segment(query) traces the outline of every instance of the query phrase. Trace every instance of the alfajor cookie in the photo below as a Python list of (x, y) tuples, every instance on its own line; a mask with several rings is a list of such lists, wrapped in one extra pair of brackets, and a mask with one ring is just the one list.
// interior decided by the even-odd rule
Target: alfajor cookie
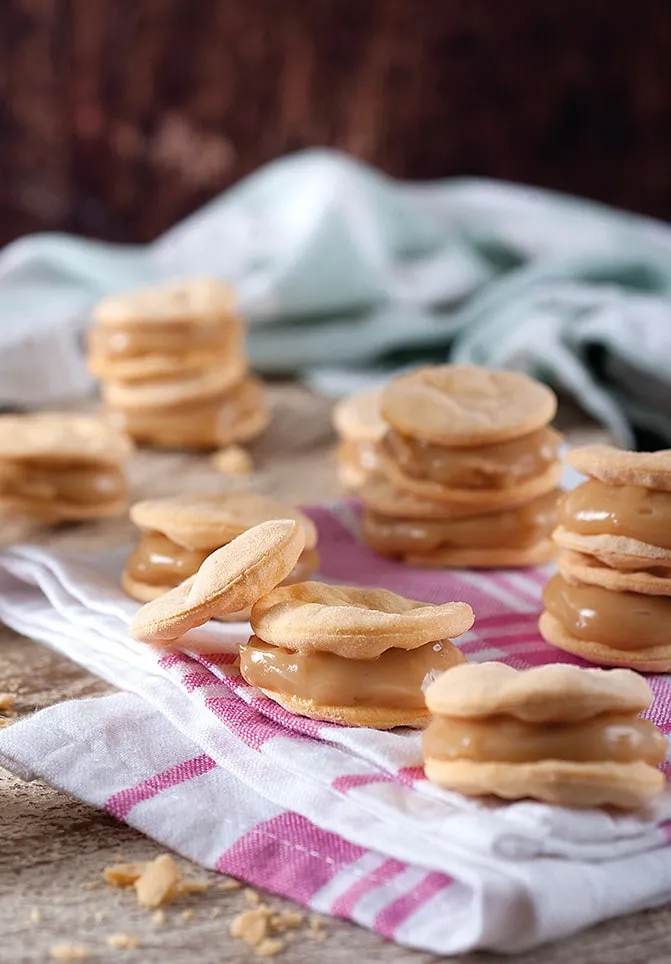
[(232, 541), (206, 557), (196, 573), (158, 598), (144, 605), (135, 615), (130, 625), (130, 635), (139, 641), (160, 645), (170, 644), (191, 630), (200, 626), (209, 620), (249, 609), (253, 602), (284, 580), (294, 568), (305, 546), (305, 530), (296, 520), (287, 519), (264, 522), (244, 532)]
[[(422, 567), (490, 568), (531, 566), (551, 561), (555, 552), (550, 536), (555, 524), (555, 507), (562, 470), (558, 452), (561, 437), (545, 423), (556, 407), (550, 390), (528, 378), (514, 373), (494, 373), (468, 366), (444, 366), (422, 370), (392, 381), (382, 394), (380, 407), (389, 425), (378, 447), (379, 474), (365, 481), (359, 493), (364, 505), (362, 536), (376, 552)], [(531, 416), (526, 406), (535, 398), (538, 406)]]
[[(147, 602), (158, 597), (196, 573), (208, 555), (262, 522), (281, 519), (294, 519), (303, 529), (305, 548), (287, 579), (294, 582), (308, 578), (318, 566), (317, 531), (309, 517), (291, 505), (252, 492), (204, 492), (143, 501), (131, 506), (130, 518), (140, 531), (140, 541), (128, 558), (122, 579), (125, 590), (135, 600)], [(235, 618), (248, 618), (248, 613), (234, 613)]]
[(671, 617), (671, 452), (641, 453), (620, 451), (609, 446), (590, 446), (570, 452), (567, 459), (572, 466), (592, 477), (561, 497), (558, 506), (558, 525), (552, 537), (560, 549), (558, 560), (560, 574), (550, 581), (544, 592), (545, 611), (539, 621), (540, 631), (548, 642), (593, 662), (645, 670), (671, 670), (671, 641), (668, 635)]
[(253, 606), (250, 619), (254, 635), (240, 650), (240, 670), (246, 680), (289, 711), (319, 720), (384, 729), (400, 726), (421, 727), (428, 721), (422, 691), (425, 681), (465, 659), (450, 639), (467, 631), (473, 623), (472, 609), (465, 603), (426, 604), (386, 591), (308, 582), (279, 588), (258, 599)]
[(458, 666), (439, 677), (426, 689), (426, 702), (433, 718), (422, 739), (426, 776), (439, 786), (471, 796), (495, 795), (507, 800), (530, 798), (570, 807), (612, 806), (627, 809), (641, 806), (664, 789), (664, 778), (657, 766), (666, 758), (666, 739), (653, 725), (637, 716), (652, 702), (652, 693), (642, 678), (626, 670), (601, 671), (556, 664), (520, 672), (497, 662)]
[(344, 488), (351, 491), (357, 491), (368, 478), (376, 474), (379, 460), (378, 453), (379, 445), (387, 429), (386, 424), (380, 413), (379, 403), (381, 394), (379, 390), (369, 390), (349, 396), (337, 403), (333, 411), (333, 424), (340, 440), (337, 450), (338, 472), (339, 480)]
[(64, 413), (0, 415), (0, 506), (4, 506), (4, 513), (40, 524), (101, 518), (120, 513), (126, 506), (127, 492), (124, 464), (133, 451), (129, 439), (98, 418)]

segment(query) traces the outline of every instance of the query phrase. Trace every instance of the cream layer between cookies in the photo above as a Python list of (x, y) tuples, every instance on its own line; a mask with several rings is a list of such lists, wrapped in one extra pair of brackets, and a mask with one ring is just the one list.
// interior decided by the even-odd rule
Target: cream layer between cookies
[(16, 497), (40, 504), (68, 504), (74, 506), (90, 506), (116, 502), (125, 497), (126, 485), (122, 469), (114, 465), (88, 461), (38, 460), (19, 460), (8, 460), (0, 462), (0, 495)]
[(357, 706), (402, 709), (423, 709), (425, 705), (423, 691), (424, 682), (463, 661), (462, 655), (449, 640), (433, 642), (413, 650), (390, 648), (372, 660), (350, 659), (327, 652), (299, 653), (268, 644), (255, 635), (240, 648), (240, 668), (245, 681), (262, 689), (285, 696), (312, 700), (316, 705), (351, 707)]
[(639, 486), (610, 485), (596, 480), (588, 480), (561, 497), (558, 507), (558, 522), (570, 531), (583, 535), (612, 535), (635, 539), (647, 544), (671, 550), (671, 492), (656, 491)]

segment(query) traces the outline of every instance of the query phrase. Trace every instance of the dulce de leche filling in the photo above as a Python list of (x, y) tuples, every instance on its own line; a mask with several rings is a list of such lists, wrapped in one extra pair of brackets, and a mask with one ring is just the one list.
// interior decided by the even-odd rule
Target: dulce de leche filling
[(0, 474), (0, 492), (4, 495), (10, 495), (39, 502), (57, 503), (87, 506), (114, 502), (125, 497), (126, 486), (123, 473), (118, 466), (88, 463), (39, 460), (18, 460), (6, 464)]
[(234, 327), (228, 320), (220, 326), (202, 325), (194, 323), (183, 323), (169, 324), (153, 323), (146, 325), (129, 324), (112, 327), (95, 327), (90, 330), (88, 338), (89, 351), (94, 355), (114, 361), (149, 354), (179, 354), (191, 351), (209, 349), (220, 351), (228, 349), (232, 341)]
[(671, 549), (671, 493), (652, 490), (637, 486), (621, 486), (611, 485), (595, 480), (588, 480), (571, 491), (564, 494), (558, 506), (558, 520), (561, 525), (574, 532), (585, 535), (610, 534), (634, 539), (666, 549)]
[[(177, 585), (197, 571), (206, 557), (212, 553), (218, 546), (202, 550), (189, 550), (180, 546), (161, 533), (154, 531), (146, 531), (141, 533), (138, 545), (130, 555), (126, 563), (126, 575), (134, 581), (152, 586), (171, 588)], [(317, 550), (311, 549), (303, 552), (284, 584), (303, 581), (317, 568), (319, 560)]]
[(298, 653), (270, 645), (253, 635), (240, 649), (240, 669), (246, 681), (260, 688), (288, 696), (308, 699), (321, 706), (367, 706), (383, 708), (422, 709), (425, 705), (422, 686), (428, 675), (445, 671), (462, 659), (449, 641), (431, 643), (410, 651), (393, 648), (370, 660), (352, 660), (328, 652)]
[(561, 760), (581, 763), (596, 762), (631, 763), (639, 760), (655, 766), (664, 760), (666, 753), (666, 738), (650, 723), (631, 714), (600, 714), (580, 723), (530, 724), (506, 715), (493, 716), (482, 720), (435, 717), (423, 735), (423, 749), (425, 757), (446, 760), (469, 760), (477, 762), (530, 763), (545, 760)]
[(489, 489), (507, 488), (544, 473), (557, 458), (560, 435), (547, 427), (523, 437), (502, 443), (472, 448), (451, 448), (404, 436), (390, 428), (381, 444), (387, 455), (395, 461), (406, 475), (416, 479), (431, 480), (450, 488)]
[(671, 597), (659, 597), (628, 592), (617, 592), (587, 584), (573, 585), (568, 583), (559, 575), (555, 575), (546, 585), (543, 592), (543, 600), (546, 610), (573, 636), (582, 640), (600, 643), (614, 649), (625, 650), (638, 650), (671, 645)]
[(509, 548), (522, 549), (533, 545), (550, 535), (556, 523), (556, 507), (558, 489), (520, 507), (485, 516), (476, 516), (451, 520), (416, 520), (396, 519), (381, 515), (369, 510), (364, 513), (362, 528), (366, 542), (377, 551), (389, 554), (430, 550), (440, 548), (477, 548), (488, 549)]

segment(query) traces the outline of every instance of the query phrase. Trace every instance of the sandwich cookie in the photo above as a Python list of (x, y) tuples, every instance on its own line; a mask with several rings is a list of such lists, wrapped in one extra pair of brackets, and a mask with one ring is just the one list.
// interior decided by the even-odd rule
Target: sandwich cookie
[(380, 413), (380, 391), (365, 391), (350, 396), (337, 403), (333, 411), (333, 424), (340, 440), (337, 450), (338, 478), (344, 489), (351, 491), (358, 491), (366, 480), (377, 473), (379, 466), (379, 445), (387, 429), (386, 424)]
[(560, 574), (550, 581), (544, 591), (545, 612), (540, 617), (539, 628), (548, 642), (593, 662), (661, 672), (671, 669), (671, 507), (671, 452), (643, 453), (623, 452), (609, 446), (590, 446), (568, 453), (569, 464), (592, 477), (561, 498), (558, 508), (558, 525), (552, 537), (560, 548), (558, 563)]
[(439, 677), (426, 690), (426, 703), (433, 717), (422, 739), (426, 776), (439, 786), (475, 797), (493, 794), (507, 800), (529, 798), (569, 807), (613, 806), (626, 809), (639, 807), (664, 790), (665, 780), (658, 766), (666, 757), (667, 740), (651, 723), (638, 717), (652, 702), (652, 693), (642, 677), (627, 670), (602, 671), (555, 664), (520, 672), (499, 662), (458, 666)]
[(127, 487), (124, 465), (134, 449), (126, 437), (98, 418), (64, 413), (0, 415), (0, 509), (4, 516), (13, 516), (40, 524), (96, 519), (119, 514), (126, 507)]
[[(312, 521), (297, 508), (255, 493), (243, 492), (208, 492), (149, 500), (135, 504), (130, 511), (131, 520), (140, 530), (140, 541), (127, 560), (122, 582), (124, 589), (133, 598), (143, 603), (155, 599), (196, 573), (208, 555), (235, 539), (244, 532), (263, 522), (281, 519), (294, 519), (303, 530), (305, 548), (287, 578), (293, 582), (308, 578), (318, 566), (317, 531)], [(232, 613), (230, 619), (248, 619), (248, 612)]]
[(442, 366), (421, 369), (392, 381), (381, 395), (380, 408), (388, 428), (379, 446), (379, 465), (384, 481), (369, 479), (359, 492), (364, 503), (363, 538), (374, 550), (415, 565), (431, 567), (518, 567), (548, 562), (555, 553), (550, 537), (556, 521), (554, 512), (562, 470), (557, 451), (562, 437), (547, 425), (556, 410), (556, 398), (548, 388), (522, 374), (490, 371), (471, 366)]
[(254, 634), (239, 652), (242, 677), (280, 705), (298, 715), (347, 725), (388, 729), (399, 726), (422, 728), (428, 720), (422, 689), (427, 680), (465, 659), (450, 639), (467, 631), (473, 625), (473, 612), (467, 604), (458, 602), (433, 605), (407, 599), (388, 591), (307, 582), (275, 589), (253, 604), (250, 620)]
[(226, 545), (207, 556), (196, 573), (163, 595), (140, 608), (131, 622), (129, 632), (134, 639), (157, 646), (169, 646), (188, 632), (214, 618), (222, 618), (249, 609), (254, 601), (284, 580), (294, 568), (305, 546), (304, 528), (295, 519), (266, 521), (243, 533)]

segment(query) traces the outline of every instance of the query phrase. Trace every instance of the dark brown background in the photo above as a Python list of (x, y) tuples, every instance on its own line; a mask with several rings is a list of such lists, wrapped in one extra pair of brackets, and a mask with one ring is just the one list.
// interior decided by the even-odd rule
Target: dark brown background
[(148, 240), (234, 181), (277, 155), (308, 146), (335, 145), (402, 177), (427, 178), (455, 175), (487, 175), (554, 187), (671, 219), (671, 182), (667, 143), (671, 122), (671, 3), (667, 0), (0, 0), (0, 242), (37, 229), (63, 229), (115, 240)]

